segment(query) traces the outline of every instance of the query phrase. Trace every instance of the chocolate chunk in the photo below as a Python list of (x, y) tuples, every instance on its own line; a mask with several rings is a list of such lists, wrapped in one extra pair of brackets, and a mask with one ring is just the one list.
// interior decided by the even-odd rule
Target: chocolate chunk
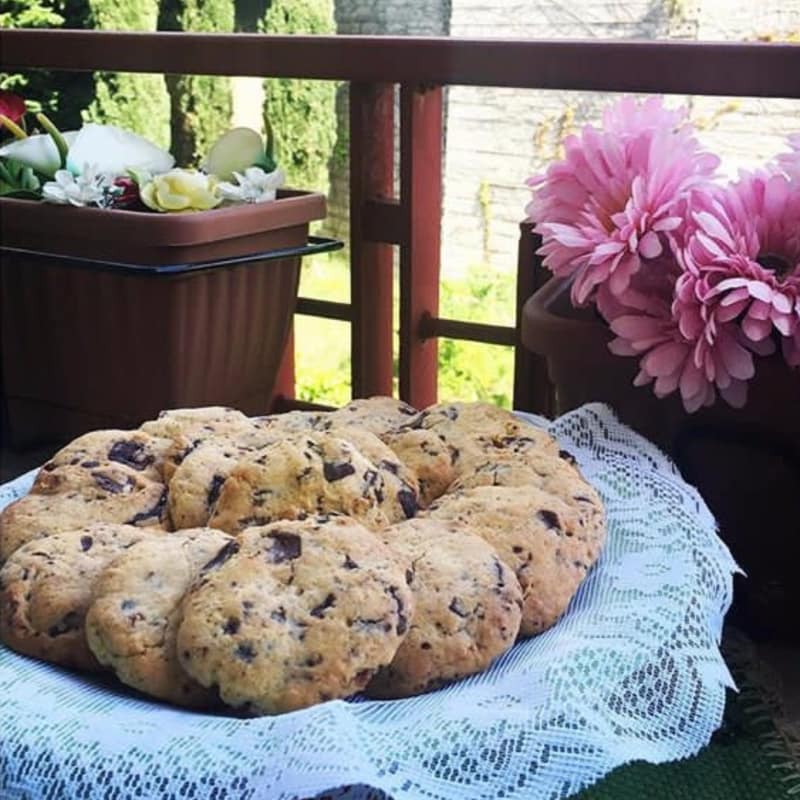
[(329, 593), (326, 597), (323, 602), (318, 605), (310, 611), (311, 616), (323, 619), (325, 610), (334, 606), (335, 604), (335, 595)]
[(241, 660), (250, 663), (256, 658), (256, 650), (251, 642), (243, 642), (238, 644), (234, 652), (234, 655)]
[(150, 509), (136, 514), (129, 520), (127, 524), (136, 525), (141, 522), (147, 521), (155, 518), (160, 520), (163, 516), (166, 508), (167, 500), (167, 490), (165, 489), (162, 493), (157, 504)]
[(458, 598), (454, 597), (448, 607), (451, 612), (462, 618), (465, 618), (469, 616), (469, 612), (467, 608), (463, 605), (462, 601)]
[(285, 622), (287, 617), (285, 609), (281, 606), (270, 614), (271, 618), (272, 619), (279, 622)]
[(405, 488), (398, 491), (397, 498), (407, 519), (415, 516), (418, 510), (418, 506), (417, 497), (415, 493), (409, 489)]
[(119, 494), (124, 492), (134, 486), (135, 482), (131, 477), (127, 477), (123, 483), (115, 480), (106, 474), (101, 472), (93, 472), (91, 475), (98, 487), (105, 491), (115, 494)]
[(370, 491), (372, 491), (378, 503), (383, 503), (385, 498), (383, 490), (383, 481), (381, 476), (376, 470), (368, 469), (363, 476), (362, 497), (368, 498)]
[(387, 471), (395, 475), (399, 475), (399, 465), (395, 462), (390, 461), (386, 460), (382, 460), (378, 465), (380, 469)]
[(422, 642), (420, 646), (422, 650), (430, 650), (432, 646), (429, 642)]
[(92, 469), (100, 466), (100, 462), (95, 460), (88, 460), (81, 463), (81, 467), (89, 469)]
[(537, 513), (537, 518), (542, 522), (550, 529), (557, 530), (561, 530), (559, 518), (555, 512), (548, 510), (542, 510)]
[(324, 661), (322, 654), (316, 653), (307, 657), (304, 662), (304, 666), (309, 667), (313, 667), (320, 664)]
[(405, 574), (406, 581), (409, 586), (413, 583), (414, 574), (413, 570), (409, 569), (407, 569), (405, 573)]
[(202, 571), (206, 571), (215, 569), (222, 565), (234, 555), (239, 552), (240, 546), (239, 541), (233, 540), (224, 545), (210, 561), (203, 566)]
[(289, 560), (294, 560), (301, 556), (302, 552), (302, 545), (301, 538), (296, 534), (288, 532), (279, 532), (269, 533), (269, 538), (273, 540), (267, 555), (267, 560), (271, 563), (282, 563)]
[(88, 535), (83, 535), (80, 540), (81, 549), (84, 553), (90, 550), (93, 544), (93, 538)]
[(154, 456), (147, 453), (143, 444), (129, 440), (123, 440), (115, 443), (108, 452), (108, 460), (121, 463), (140, 471), (152, 464), (154, 460)]
[(500, 559), (495, 558), (493, 563), (497, 574), (498, 587), (502, 588), (505, 586), (504, 577), (503, 566), (499, 560)]
[(209, 510), (215, 505), (219, 497), (221, 489), (226, 479), (224, 475), (215, 474), (211, 480), (207, 494), (206, 505)]
[(56, 469), (57, 465), (53, 462), (49, 462), (44, 465), (43, 464), (42, 470), (46, 472), (50, 472)]
[(329, 482), (335, 482), (355, 473), (355, 468), (351, 462), (325, 462), (323, 465), (323, 472), (325, 479)]
[(233, 635), (237, 633), (240, 629), (241, 621), (236, 618), (232, 617), (227, 619), (223, 626), (223, 632), (228, 635)]
[(246, 615), (254, 606), (254, 604), (252, 601), (246, 600), (242, 602), (242, 607)]
[(131, 599), (127, 599), (122, 602), (120, 606), (121, 610), (126, 611), (131, 610), (137, 606), (136, 601)]
[(391, 586), (388, 591), (396, 603), (398, 617), (397, 632), (400, 636), (406, 633), (408, 625), (408, 621), (404, 612), (405, 608), (404, 602), (398, 593), (398, 588), (395, 586)]
[(564, 450), (559, 450), (559, 457), (573, 465), (576, 465), (577, 462), (574, 456), (568, 451)]
[(82, 622), (81, 615), (76, 611), (70, 611), (56, 624), (48, 629), (48, 635), (54, 638), (69, 632), (80, 629)]
[(346, 554), (344, 564), (343, 563), (344, 568), (350, 570), (359, 568), (359, 565)]

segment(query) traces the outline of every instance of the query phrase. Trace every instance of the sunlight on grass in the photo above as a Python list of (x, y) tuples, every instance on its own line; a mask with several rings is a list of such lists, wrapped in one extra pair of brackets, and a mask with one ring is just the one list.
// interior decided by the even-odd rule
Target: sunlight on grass
[[(302, 400), (339, 406), (350, 400), (350, 336), (348, 323), (302, 316), (296, 316), (295, 328), (297, 395)], [(441, 400), (481, 400), (509, 407), (513, 388), (513, 348), (443, 339), (439, 343), (439, 395)], [(441, 284), (440, 311), (441, 317), (496, 324), (514, 324), (514, 276), (482, 266), (471, 267), (463, 277), (445, 279)], [(348, 303), (350, 294), (348, 262), (342, 252), (306, 259), (301, 270), (300, 296)], [(395, 363), (397, 355), (397, 339), (395, 334)]]

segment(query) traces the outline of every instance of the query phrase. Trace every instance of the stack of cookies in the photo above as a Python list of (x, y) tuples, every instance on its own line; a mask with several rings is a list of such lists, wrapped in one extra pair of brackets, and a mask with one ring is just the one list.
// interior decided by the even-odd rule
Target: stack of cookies
[(519, 639), (543, 632), (558, 620), (603, 547), (606, 520), (601, 500), (572, 460), (547, 433), (492, 405), (459, 403), (435, 405), (421, 412), (392, 398), (359, 399), (332, 413), (300, 412), (254, 419), (224, 408), (170, 410), (134, 431), (97, 431), (74, 440), (41, 469), (30, 493), (0, 514), (0, 640), (20, 653), (76, 669), (113, 671), (123, 683), (149, 696), (187, 707), (212, 708), (221, 703), (249, 714), (275, 714), (362, 692), (378, 699), (418, 694), (485, 669)]

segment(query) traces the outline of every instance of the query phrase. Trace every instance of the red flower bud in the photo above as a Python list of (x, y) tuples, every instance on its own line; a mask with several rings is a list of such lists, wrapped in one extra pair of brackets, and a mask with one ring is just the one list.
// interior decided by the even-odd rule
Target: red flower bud
[(9, 91), (4, 90), (0, 90), (0, 113), (15, 123), (19, 122), (26, 112), (25, 102), (21, 97)]

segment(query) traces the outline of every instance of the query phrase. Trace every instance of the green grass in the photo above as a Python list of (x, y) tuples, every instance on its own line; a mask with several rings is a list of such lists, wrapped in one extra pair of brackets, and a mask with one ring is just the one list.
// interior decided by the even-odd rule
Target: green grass
[[(295, 326), (297, 396), (304, 400), (341, 406), (350, 399), (350, 331), (347, 323), (297, 315)], [(510, 408), (513, 377), (513, 348), (442, 339), (439, 343), (439, 399), (444, 400), (483, 400)], [(447, 318), (498, 324), (514, 324), (514, 275), (475, 265), (461, 278), (445, 278), (441, 284), (440, 315)], [(300, 289), (300, 296), (345, 302), (349, 301), (349, 267), (341, 252), (304, 260)], [(398, 314), (395, 306), (394, 325), (396, 336)], [(395, 359), (397, 352), (397, 339), (395, 335)]]

